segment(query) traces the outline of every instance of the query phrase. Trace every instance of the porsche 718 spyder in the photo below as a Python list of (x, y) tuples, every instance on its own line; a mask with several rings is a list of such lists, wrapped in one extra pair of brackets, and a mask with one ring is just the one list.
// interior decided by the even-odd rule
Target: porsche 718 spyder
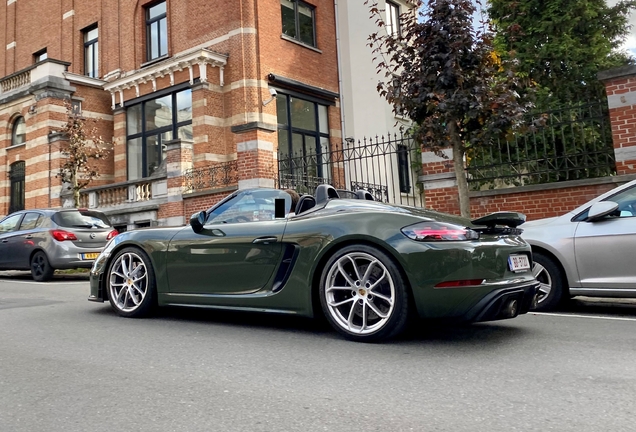
[[(183, 306), (289, 314), (311, 317), (322, 313), (331, 325), (347, 338), (359, 341), (376, 341), (392, 337), (403, 331), (410, 317), (451, 319), (472, 322), (511, 318), (527, 312), (536, 303), (538, 283), (533, 276), (531, 248), (519, 235), (525, 216), (518, 213), (496, 213), (473, 221), (420, 208), (397, 206), (374, 201), (366, 192), (339, 192), (329, 185), (320, 185), (314, 195), (304, 195), (293, 210), (290, 197), (285, 191), (266, 188), (236, 191), (208, 210), (192, 215), (190, 226), (144, 229), (121, 233), (109, 242), (90, 270), (90, 301), (108, 301), (120, 316), (142, 317), (150, 314), (156, 306)], [(352, 198), (340, 198), (345, 193)]]

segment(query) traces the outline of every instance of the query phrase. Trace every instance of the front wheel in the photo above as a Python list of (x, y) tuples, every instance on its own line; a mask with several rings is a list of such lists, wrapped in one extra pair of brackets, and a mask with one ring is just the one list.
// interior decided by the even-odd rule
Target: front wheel
[(406, 284), (398, 268), (391, 258), (378, 249), (364, 245), (352, 245), (342, 249), (332, 256), (327, 263), (322, 274), (320, 285), (320, 296), (323, 312), (330, 324), (340, 333), (350, 340), (365, 342), (373, 342), (393, 337), (403, 331), (407, 323), (408, 307), (408, 296)]
[(533, 274), (540, 284), (539, 291), (539, 296), (537, 305), (535, 311), (552, 311), (562, 301), (562, 297), (567, 294), (564, 285), (564, 278), (558, 265), (550, 258), (536, 251), (533, 255)]
[(106, 280), (110, 304), (120, 316), (138, 318), (150, 315), (156, 303), (156, 285), (154, 272), (148, 254), (137, 248), (130, 247), (121, 250), (114, 257), (108, 269)]

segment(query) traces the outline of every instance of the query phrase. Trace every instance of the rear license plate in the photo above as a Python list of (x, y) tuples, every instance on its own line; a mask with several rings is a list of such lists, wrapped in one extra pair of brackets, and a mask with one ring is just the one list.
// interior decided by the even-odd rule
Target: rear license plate
[(99, 253), (84, 253), (82, 254), (81, 255), (82, 259), (85, 260), (96, 259), (99, 255)]
[(518, 255), (509, 255), (508, 262), (510, 270), (514, 272), (520, 272), (530, 270), (530, 263), (529, 259), (527, 255), (520, 254)]

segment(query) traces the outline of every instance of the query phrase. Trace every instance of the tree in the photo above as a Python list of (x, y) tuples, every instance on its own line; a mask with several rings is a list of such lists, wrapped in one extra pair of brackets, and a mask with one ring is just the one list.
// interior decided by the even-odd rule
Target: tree
[(496, 34), (495, 43), (504, 57), (512, 56), (518, 60), (518, 71), (538, 84), (537, 101), (538, 108), (549, 109), (575, 101), (592, 100), (598, 97), (605, 88), (596, 78), (599, 71), (633, 63), (633, 59), (618, 49), (629, 32), (628, 15), (636, 5), (636, 1), (620, 1), (610, 8), (604, 0), (489, 0), (488, 14), (493, 23)]
[(464, 155), (468, 149), (488, 145), (497, 138), (509, 136), (530, 106), (519, 102), (520, 81), (513, 68), (513, 62), (509, 57), (501, 58), (493, 46), (493, 34), (487, 29), (473, 29), (472, 18), (475, 8), (470, 0), (427, 0), (426, 5), (420, 0), (409, 0), (413, 10), (400, 16), (400, 32), (392, 34), (384, 31), (385, 23), (376, 0), (367, 0), (372, 17), (381, 28), (368, 38), (375, 55), (377, 71), (387, 79), (378, 83), (378, 90), (393, 107), (395, 113), (409, 118), (413, 123), (412, 135), (423, 148), (441, 156), (444, 148), (452, 148), (454, 167), (459, 191), (459, 205), (462, 216), (470, 217), (467, 179), (464, 167)]
[(110, 152), (111, 145), (97, 134), (96, 119), (88, 119), (75, 112), (70, 102), (66, 102), (65, 107), (67, 111), (67, 122), (60, 131), (68, 139), (61, 144), (60, 152), (64, 158), (57, 175), (68, 189), (72, 191), (75, 208), (80, 206), (80, 191), (89, 185), (92, 181), (100, 176), (99, 169), (99, 161), (103, 160)]

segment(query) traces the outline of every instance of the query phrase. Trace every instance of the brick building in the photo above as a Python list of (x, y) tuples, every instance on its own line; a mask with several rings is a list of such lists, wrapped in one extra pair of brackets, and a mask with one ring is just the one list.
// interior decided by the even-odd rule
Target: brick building
[[(0, 177), (0, 216), (16, 209), (65, 205), (65, 194), (56, 175), (61, 159), (59, 147), (64, 138), (56, 133), (67, 117), (63, 101), (70, 99), (84, 117), (97, 119), (101, 135), (114, 144), (109, 159), (102, 164), (101, 176), (83, 196), (83, 204), (106, 210), (120, 227), (185, 223), (184, 216), (208, 205), (237, 187), (274, 186), (277, 152), (297, 152), (318, 142), (328, 145), (341, 141), (334, 1), (322, 0), (240, 0), (229, 5), (205, 0), (9, 0), (0, 7)], [(188, 194), (188, 181), (209, 182), (209, 191)], [(206, 178), (183, 175), (188, 172), (206, 172)]]

